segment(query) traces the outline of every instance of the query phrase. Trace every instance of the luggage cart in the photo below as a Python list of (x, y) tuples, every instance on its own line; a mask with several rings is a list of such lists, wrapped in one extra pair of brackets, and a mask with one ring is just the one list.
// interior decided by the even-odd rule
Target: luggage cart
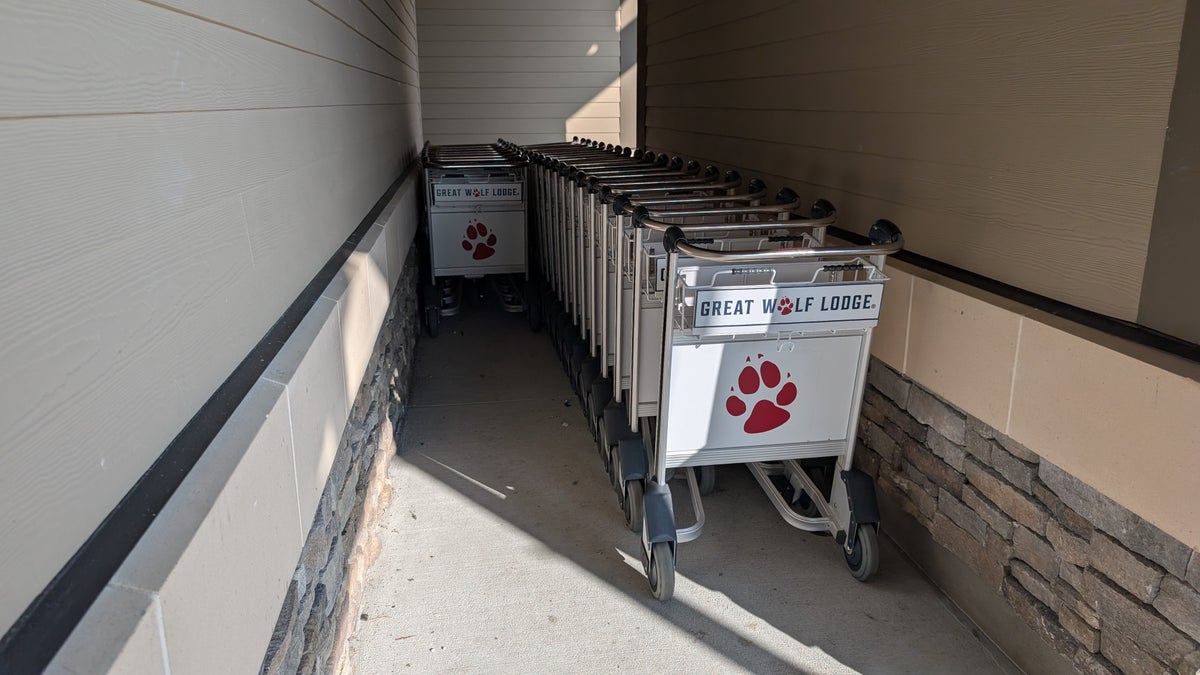
[[(488, 145), (426, 146), (421, 157), (426, 183), (426, 238), (429, 248), (430, 276), (423, 295), (425, 326), (431, 336), (437, 335), (441, 317), (457, 313), (461, 298), (461, 283), (464, 278), (474, 286), (484, 275), (502, 275), (495, 278), (505, 309), (514, 312), (524, 311), (529, 277), (527, 246), (527, 162), (516, 153), (498, 144)], [(529, 311), (530, 326), (537, 330), (541, 318)], [(471, 297), (477, 296), (479, 291), (472, 289)]]
[[(624, 196), (614, 201), (614, 211), (621, 215), (621, 281), (623, 288), (617, 300), (619, 308), (614, 329), (620, 340), (618, 363), (624, 404), (605, 408), (598, 445), (601, 455), (609, 454), (610, 476), (629, 528), (638, 533), (642, 525), (640, 491), (648, 472), (647, 449), (654, 446), (659, 409), (666, 279), (666, 257), (661, 231), (635, 226), (636, 218), (656, 215), (684, 226), (690, 231), (703, 231), (703, 236), (721, 249), (742, 247), (768, 249), (821, 245), (826, 227), (836, 221), (836, 211), (828, 201), (818, 200), (807, 217), (800, 216), (800, 198), (790, 189), (779, 190), (775, 204), (751, 207), (681, 208), (679, 203), (669, 210), (651, 211), (640, 205), (630, 218), (630, 203)], [(701, 492), (706, 495), (715, 486), (715, 472), (711, 466), (699, 467)]]
[[(871, 332), (878, 319), (883, 294), (885, 258), (902, 247), (902, 234), (891, 222), (880, 220), (870, 229), (871, 246), (812, 247), (771, 250), (720, 250), (693, 242), (680, 227), (640, 214), (637, 224), (663, 233), (666, 273), (660, 412), (644, 490), (642, 541), (643, 562), (654, 597), (664, 601), (673, 595), (677, 544), (698, 538), (705, 519), (693, 466), (745, 462), (786, 522), (798, 529), (829, 532), (841, 548), (853, 576), (864, 581), (875, 573), (879, 560), (876, 532), (879, 519), (872, 479), (852, 466), (855, 434), (865, 380)], [(672, 469), (684, 469), (697, 523), (677, 530), (667, 475)], [(833, 460), (829, 486), (819, 486), (805, 469), (802, 459)], [(792, 507), (803, 493), (814, 506), (806, 515)]]

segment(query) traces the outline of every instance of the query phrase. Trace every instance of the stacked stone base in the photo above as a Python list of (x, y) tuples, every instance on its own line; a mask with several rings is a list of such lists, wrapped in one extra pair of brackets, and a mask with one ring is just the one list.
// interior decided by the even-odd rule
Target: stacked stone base
[(410, 254), (373, 352), (368, 370), (349, 415), (334, 462), (260, 672), (286, 675), (340, 672), (347, 656), (346, 647), (358, 616), (366, 570), (380, 552), (377, 525), (390, 499), (391, 489), (386, 476), (389, 462), (396, 452), (395, 433), (401, 423), (408, 398), (418, 325), (417, 306), (418, 272), (415, 255)]
[(1198, 673), (1200, 660), (1200, 554), (996, 430), (946, 403), (876, 360), (872, 361), (860, 428), (856, 464), (877, 479), (878, 490), (930, 532), (932, 539), (970, 568), (989, 591), (1004, 598), (1017, 616), (1081, 673)]

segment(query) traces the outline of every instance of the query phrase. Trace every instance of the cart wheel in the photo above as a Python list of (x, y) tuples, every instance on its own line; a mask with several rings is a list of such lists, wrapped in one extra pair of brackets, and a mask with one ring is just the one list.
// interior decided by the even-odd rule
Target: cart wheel
[(644, 487), (641, 480), (631, 480), (626, 483), (622, 503), (627, 527), (634, 533), (640, 533), (642, 529), (644, 508)]
[(648, 578), (652, 593), (656, 599), (664, 602), (672, 598), (674, 590), (675, 574), (675, 555), (669, 542), (657, 542), (652, 545), (648, 570)]
[(607, 426), (603, 420), (603, 415), (601, 415), (600, 422), (597, 426), (595, 435), (598, 453), (599, 453), (604, 464), (609, 473), (610, 477), (613, 475), (613, 465), (611, 459), (611, 447), (607, 434)]
[(425, 325), (428, 335), (432, 338), (436, 338), (439, 332), (441, 315), (439, 307), (428, 307), (425, 311)]
[(852, 551), (848, 552), (843, 549), (844, 556), (852, 576), (859, 581), (869, 581), (878, 570), (879, 562), (879, 548), (876, 524), (860, 525)]
[(606, 451), (608, 458), (606, 462), (609, 472), (610, 484), (617, 496), (619, 502), (623, 499), (622, 490), (623, 471), (620, 461), (620, 457), (619, 446), (613, 446), (607, 447)]
[(697, 468), (697, 476), (699, 492), (703, 497), (712, 494), (716, 488), (716, 466), (702, 466)]
[(812, 518), (820, 517), (820, 513), (814, 501), (808, 495), (806, 491), (801, 491), (798, 496), (796, 501), (797, 511), (801, 516)]

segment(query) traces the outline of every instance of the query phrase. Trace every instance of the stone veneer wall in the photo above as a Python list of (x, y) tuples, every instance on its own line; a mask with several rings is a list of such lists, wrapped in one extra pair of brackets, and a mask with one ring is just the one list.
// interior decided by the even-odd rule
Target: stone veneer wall
[(355, 625), (366, 571), (380, 551), (376, 525), (390, 499), (391, 489), (386, 477), (389, 460), (396, 453), (395, 436), (405, 412), (411, 381), (411, 372), (418, 328), (417, 301), (418, 268), (414, 245), (410, 252), (373, 352), (368, 370), (351, 410), (311, 528), (278, 619), (262, 668), (261, 673), (302, 674), (339, 672), (345, 655), (345, 644)]
[[(934, 540), (964, 563), (1028, 625), (1082, 673), (1198, 673), (1200, 667), (1200, 554), (1018, 443), (940, 399), (873, 358), (860, 426), (856, 465), (877, 479), (877, 489), (929, 531)], [(1170, 468), (1147, 466), (1146, 471), (1162, 471)]]

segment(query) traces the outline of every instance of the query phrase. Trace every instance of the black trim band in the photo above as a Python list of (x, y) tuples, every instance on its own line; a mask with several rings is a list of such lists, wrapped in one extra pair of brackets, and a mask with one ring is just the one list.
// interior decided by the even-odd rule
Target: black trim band
[(412, 161), (252, 350), (202, 406), (105, 519), (0, 640), (0, 674), (35, 673), (45, 669), (207, 448), (377, 219), (382, 211), (417, 165)]
[[(967, 270), (908, 251), (904, 250), (893, 256), (898, 260), (999, 296), (1121, 339), (1171, 354), (1200, 364), (1200, 345), (1165, 334), (1135, 323), (1114, 318), (1025, 290)], [(866, 245), (870, 243), (867, 237), (832, 225), (828, 230), (833, 236), (860, 245)]]

